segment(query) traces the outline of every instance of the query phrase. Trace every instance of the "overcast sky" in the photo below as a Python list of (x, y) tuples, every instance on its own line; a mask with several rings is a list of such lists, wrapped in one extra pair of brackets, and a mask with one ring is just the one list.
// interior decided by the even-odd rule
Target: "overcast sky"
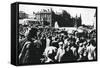
[(62, 10), (66, 10), (69, 14), (70, 13), (71, 16), (74, 17), (77, 15), (79, 17), (81, 13), (82, 20), (82, 24), (91, 25), (94, 23), (94, 15), (96, 11), (96, 9), (86, 8), (82, 8), (70, 7), (66, 7), (52, 6), (48, 6), (34, 5), (28, 5), (20, 4), (19, 7), (19, 11), (23, 11), (27, 13), (27, 14), (31, 14), (32, 16), (33, 12), (37, 12), (41, 10), (42, 9), (48, 9), (53, 8), (51, 9), (55, 12), (62, 12)]

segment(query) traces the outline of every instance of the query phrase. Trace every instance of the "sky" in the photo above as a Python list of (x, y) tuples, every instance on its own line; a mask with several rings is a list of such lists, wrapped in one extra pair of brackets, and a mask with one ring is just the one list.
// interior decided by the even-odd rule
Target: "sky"
[(93, 22), (96, 20), (93, 20), (97, 18), (94, 18), (94, 15), (96, 11), (96, 9), (90, 8), (86, 8), (72, 7), (67, 7), (53, 6), (49, 6), (35, 5), (30, 5), (20, 4), (19, 7), (19, 11), (23, 11), (28, 14), (32, 15), (34, 11), (35, 12), (41, 11), (41, 9), (47, 9), (45, 10), (52, 8), (52, 9), (54, 12), (58, 12), (61, 13), (63, 9), (64, 10), (65, 10), (69, 13), (71, 13), (69, 14), (73, 17), (76, 17), (76, 15), (79, 17), (81, 13), (82, 23), (82, 24), (89, 25), (93, 25), (93, 23), (97, 24), (95, 23), (97, 22)]

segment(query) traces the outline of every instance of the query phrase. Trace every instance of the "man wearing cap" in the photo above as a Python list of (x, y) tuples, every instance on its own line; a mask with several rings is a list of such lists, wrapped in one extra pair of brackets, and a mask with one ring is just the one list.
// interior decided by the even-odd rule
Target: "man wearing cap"
[(59, 43), (59, 48), (58, 49), (56, 57), (55, 55), (55, 60), (58, 60), (58, 62), (61, 62), (61, 59), (65, 53), (64, 46), (63, 47), (63, 42), (59, 42), (58, 45)]

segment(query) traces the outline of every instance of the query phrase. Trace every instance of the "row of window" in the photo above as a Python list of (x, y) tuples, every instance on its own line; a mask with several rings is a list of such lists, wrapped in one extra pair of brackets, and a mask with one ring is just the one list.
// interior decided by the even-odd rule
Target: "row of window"
[(40, 15), (42, 16), (38, 15), (36, 16), (37, 20), (43, 20), (41, 21), (51, 20), (51, 15), (45, 15), (47, 14), (43, 15)]

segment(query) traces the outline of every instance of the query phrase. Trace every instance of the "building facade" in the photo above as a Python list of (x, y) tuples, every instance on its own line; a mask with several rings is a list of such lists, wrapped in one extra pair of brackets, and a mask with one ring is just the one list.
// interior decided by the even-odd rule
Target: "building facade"
[(36, 13), (36, 17), (37, 21), (39, 21), (40, 22), (42, 26), (47, 26), (51, 27), (52, 19), (52, 9), (46, 9), (48, 10), (43, 9), (42, 10)]

